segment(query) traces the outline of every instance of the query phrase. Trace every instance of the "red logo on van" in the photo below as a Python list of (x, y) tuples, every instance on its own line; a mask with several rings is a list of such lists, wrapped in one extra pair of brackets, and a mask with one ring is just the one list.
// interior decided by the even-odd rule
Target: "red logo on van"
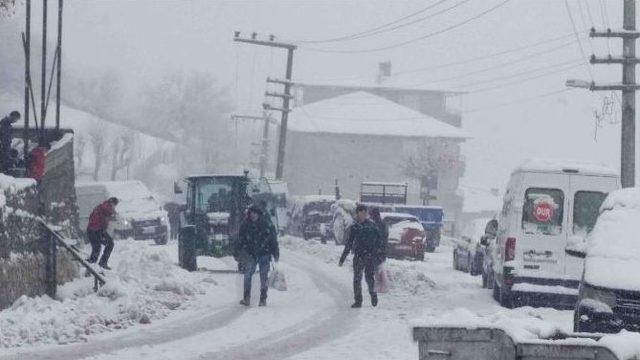
[(533, 214), (536, 220), (540, 222), (550, 222), (554, 214), (554, 206), (547, 202), (539, 202), (534, 205)]

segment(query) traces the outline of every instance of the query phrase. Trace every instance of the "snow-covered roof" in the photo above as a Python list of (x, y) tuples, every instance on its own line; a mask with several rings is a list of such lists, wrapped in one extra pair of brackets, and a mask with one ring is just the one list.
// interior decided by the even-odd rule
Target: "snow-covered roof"
[(352, 81), (348, 80), (344, 80), (340, 82), (320, 82), (308, 81), (296, 82), (296, 86), (301, 87), (327, 87), (359, 90), (357, 89), (380, 90), (403, 91), (430, 92), (435, 93), (442, 93), (446, 95), (459, 95), (467, 93), (465, 92), (435, 89), (405, 82), (392, 77), (384, 80), (382, 83), (368, 82), (355, 79)]
[(365, 135), (410, 137), (434, 137), (463, 139), (469, 137), (460, 129), (429, 116), (381, 97), (365, 92), (359, 91), (302, 106), (294, 109), (291, 114), (289, 125), (289, 130), (297, 132)]
[(583, 174), (613, 176), (618, 176), (618, 172), (607, 165), (595, 163), (590, 163), (582, 161), (570, 160), (544, 159), (529, 159), (524, 162), (513, 171), (516, 172), (577, 172)]

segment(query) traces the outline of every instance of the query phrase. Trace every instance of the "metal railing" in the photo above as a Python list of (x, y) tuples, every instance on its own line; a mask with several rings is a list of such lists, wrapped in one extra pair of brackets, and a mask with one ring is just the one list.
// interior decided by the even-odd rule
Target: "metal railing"
[[(70, 245), (66, 242), (64, 237), (42, 219), (40, 217), (38, 220), (47, 233), (51, 235), (55, 241), (52, 245), (60, 245), (70, 253), (74, 259), (80, 263), (94, 278), (94, 285), (93, 290), (96, 291), (102, 286), (106, 284), (105, 278), (99, 273), (80, 255), (79, 250), (72, 245)], [(55, 261), (55, 249), (53, 252), (54, 255), (52, 261), (56, 262)], [(54, 276), (54, 282), (55, 280), (55, 273)]]

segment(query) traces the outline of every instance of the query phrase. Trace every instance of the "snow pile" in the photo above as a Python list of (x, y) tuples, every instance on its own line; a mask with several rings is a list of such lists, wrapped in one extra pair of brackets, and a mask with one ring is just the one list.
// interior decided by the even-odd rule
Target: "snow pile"
[(529, 339), (550, 339), (562, 336), (563, 331), (558, 325), (541, 319), (542, 318), (534, 308), (524, 307), (514, 310), (503, 309), (491, 315), (483, 316), (473, 313), (467, 309), (461, 308), (456, 309), (450, 312), (427, 318), (425, 321), (415, 322), (412, 326), (447, 327), (463, 327), (468, 329), (483, 328), (496, 328), (504, 330), (517, 341), (521, 341)]
[(203, 291), (195, 275), (176, 267), (166, 247), (152, 247), (129, 240), (117, 242), (112, 259), (113, 270), (106, 274), (107, 284), (96, 293), (92, 291), (93, 277), (85, 278), (60, 286), (58, 291), (59, 301), (45, 296), (34, 298), (21, 297), (10, 308), (0, 312), (0, 347), (14, 347), (42, 343), (68, 343), (82, 341), (89, 335), (130, 327), (136, 324), (146, 324), (165, 317), (173, 310), (184, 307), (187, 302)]
[(12, 193), (16, 193), (16, 192), (24, 190), (30, 187), (35, 186), (36, 183), (34, 179), (28, 178), (15, 178), (4, 174), (0, 174), (0, 190), (4, 191), (8, 191)]
[(640, 359), (640, 333), (625, 331), (627, 330), (622, 330), (619, 334), (607, 335), (603, 336), (598, 342), (599, 344), (607, 347), (613, 351), (619, 359)]

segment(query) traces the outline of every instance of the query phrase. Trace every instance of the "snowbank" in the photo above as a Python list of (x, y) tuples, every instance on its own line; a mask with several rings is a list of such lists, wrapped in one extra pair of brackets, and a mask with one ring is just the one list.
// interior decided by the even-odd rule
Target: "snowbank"
[(177, 267), (167, 247), (155, 247), (130, 240), (117, 242), (112, 259), (113, 270), (106, 274), (107, 284), (96, 293), (92, 291), (93, 278), (83, 278), (59, 287), (58, 293), (59, 299), (54, 300), (46, 296), (31, 298), (24, 296), (17, 300), (11, 308), (0, 312), (0, 348), (18, 347), (33, 344), (67, 343), (85, 341), (88, 335), (96, 334), (129, 327), (139, 324), (146, 324), (165, 317), (173, 310), (184, 307), (187, 302), (204, 291), (201, 283), (196, 276)]
[[(534, 340), (562, 341), (574, 344), (596, 344), (594, 339), (581, 339), (568, 337), (557, 324), (542, 319), (538, 309), (524, 307), (512, 310), (503, 309), (493, 314), (482, 316), (463, 308), (459, 308), (449, 312), (411, 323), (413, 327), (423, 327), (427, 326), (438, 327), (463, 327), (468, 329), (485, 328), (495, 328), (503, 330), (517, 342), (521, 341)], [(615, 353), (619, 359), (640, 359), (640, 333), (634, 333), (623, 330), (620, 334), (604, 335), (597, 343), (599, 345), (607, 347)], [(554, 340), (552, 339), (566, 339), (567, 340)]]

